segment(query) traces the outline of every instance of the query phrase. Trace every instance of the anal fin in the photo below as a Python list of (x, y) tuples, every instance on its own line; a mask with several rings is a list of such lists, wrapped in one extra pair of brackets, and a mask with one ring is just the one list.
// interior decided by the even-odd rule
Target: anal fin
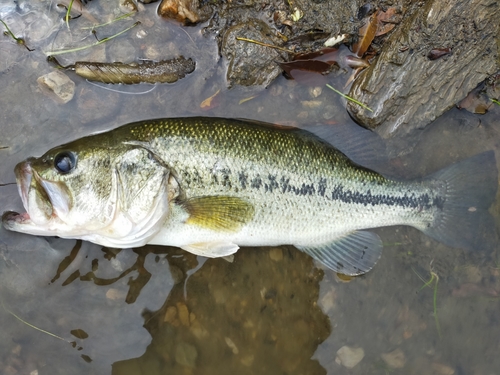
[(335, 239), (331, 242), (315, 246), (295, 246), (300, 250), (306, 253), (326, 266), (336, 272), (351, 276), (361, 275), (371, 270), (381, 256), (383, 246), (380, 238), (377, 234), (366, 231), (355, 231)]

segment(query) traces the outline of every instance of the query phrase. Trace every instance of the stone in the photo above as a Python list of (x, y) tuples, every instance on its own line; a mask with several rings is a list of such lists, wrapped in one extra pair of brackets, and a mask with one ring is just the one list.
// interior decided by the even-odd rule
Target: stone
[(393, 351), (389, 353), (385, 353), (381, 354), (381, 357), (386, 364), (390, 367), (394, 369), (397, 369), (402, 368), (405, 366), (406, 362), (405, 354), (404, 353), (401, 349), (398, 348)]
[(189, 312), (187, 307), (184, 303), (180, 302), (179, 302), (175, 305), (177, 305), (177, 308), (180, 321), (183, 326), (189, 327), (190, 325)]
[(357, 348), (346, 346), (342, 346), (337, 352), (337, 356), (335, 362), (349, 369), (351, 369), (357, 365), (364, 357), (365, 354), (363, 348)]
[(432, 367), (433, 373), (435, 375), (453, 375), (455, 374), (455, 370), (449, 366), (442, 364), (435, 362), (437, 363), (433, 363), (431, 367)]
[(175, 359), (178, 364), (185, 366), (191, 367), (195, 367), (198, 354), (196, 348), (192, 345), (185, 342), (180, 342), (176, 348), (175, 355)]
[(44, 93), (60, 104), (64, 104), (69, 102), (73, 98), (75, 90), (75, 83), (65, 74), (57, 70), (42, 76), (37, 79), (38, 84)]
[(274, 261), (278, 262), (283, 260), (283, 252), (281, 248), (273, 248), (269, 250), (269, 257)]

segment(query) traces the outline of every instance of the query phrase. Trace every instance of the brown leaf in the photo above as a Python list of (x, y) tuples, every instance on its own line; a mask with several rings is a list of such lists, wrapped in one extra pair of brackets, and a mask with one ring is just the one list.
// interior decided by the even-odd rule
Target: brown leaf
[(221, 90), (219, 88), (216, 93), (202, 101), (201, 105), (200, 103), (200, 108), (204, 110), (208, 110), (213, 108), (218, 104), (216, 100), (215, 99)]
[(330, 73), (335, 66), (335, 64), (317, 60), (297, 60), (295, 61), (279, 63), (279, 65), (283, 70), (289, 77), (293, 78), (292, 70), (296, 70), (305, 71), (322, 74), (323, 75)]
[(336, 61), (338, 54), (338, 48), (327, 47), (317, 51), (305, 53), (298, 53), (293, 56), (292, 61), (299, 60), (309, 60), (332, 61)]
[(402, 17), (401, 15), (397, 13), (397, 9), (394, 7), (390, 7), (392, 8), (388, 8), (385, 12), (381, 11), (379, 12), (378, 17), (379, 22), (395, 24), (400, 23)]
[(392, 30), (395, 26), (395, 24), (391, 23), (379, 23), (375, 36), (380, 36), (385, 34)]
[(371, 17), (370, 15), (369, 21), (359, 30), (359, 34), (362, 36), (358, 42), (354, 44), (352, 48), (354, 53), (356, 53), (358, 57), (362, 57), (366, 51), (367, 51), (375, 36), (378, 28), (378, 18), (377, 20), (378, 10)]

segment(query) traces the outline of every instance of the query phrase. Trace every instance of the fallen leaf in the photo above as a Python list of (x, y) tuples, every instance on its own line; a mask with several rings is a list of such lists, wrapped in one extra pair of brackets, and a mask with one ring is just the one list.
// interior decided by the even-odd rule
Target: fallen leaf
[(352, 48), (354, 53), (361, 58), (368, 49), (372, 42), (376, 34), (378, 27), (378, 21), (377, 17), (378, 11), (376, 11), (371, 17), (370, 15), (369, 21), (360, 29), (358, 33), (362, 36), (358, 42), (354, 44)]
[(397, 13), (397, 9), (394, 7), (390, 7), (384, 12), (385, 11), (380, 11), (378, 15), (378, 18), (379, 22), (396, 24), (401, 22), (402, 15), (401, 17), (401, 15)]
[(330, 73), (335, 67), (337, 63), (330, 63), (322, 61), (316, 60), (297, 60), (295, 61), (279, 63), (279, 65), (283, 70), (288, 77), (295, 78), (291, 71), (298, 70), (310, 72), (317, 73), (324, 75)]
[(215, 100), (214, 100), (219, 93), (220, 92), (220, 88), (216, 93), (201, 102), (203, 103), (200, 104), (200, 108), (206, 110), (211, 109), (216, 106)]

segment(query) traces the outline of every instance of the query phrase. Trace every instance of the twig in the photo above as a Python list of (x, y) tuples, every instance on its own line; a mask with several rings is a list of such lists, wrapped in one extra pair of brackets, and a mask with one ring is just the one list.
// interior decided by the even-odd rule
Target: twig
[(490, 98), (490, 102), (491, 101), (496, 104), (499, 105), (500, 105), (500, 101), (496, 100), (497, 99)]
[(108, 37), (102, 39), (92, 44), (80, 47), (74, 48), (75, 49), (62, 50), (46, 52), (45, 54), (48, 56), (52, 56), (57, 55), (74, 52), (80, 51), (89, 48), (99, 45), (108, 41), (126, 32), (140, 24), (140, 21), (136, 21), (133, 25), (122, 31), (118, 33)]
[(355, 99), (348, 96), (337, 90), (330, 85), (328, 84), (326, 84), (326, 86), (340, 95), (348, 100), (353, 102), (372, 112), (373, 112), (373, 110), (364, 104), (360, 102)]
[(263, 46), (276, 49), (289, 53), (291, 53), (292, 54), (296, 52), (277, 46), (276, 46), (262, 42), (246, 38), (240, 37), (236, 37), (237, 40), (243, 41), (247, 42), (252, 43)]

